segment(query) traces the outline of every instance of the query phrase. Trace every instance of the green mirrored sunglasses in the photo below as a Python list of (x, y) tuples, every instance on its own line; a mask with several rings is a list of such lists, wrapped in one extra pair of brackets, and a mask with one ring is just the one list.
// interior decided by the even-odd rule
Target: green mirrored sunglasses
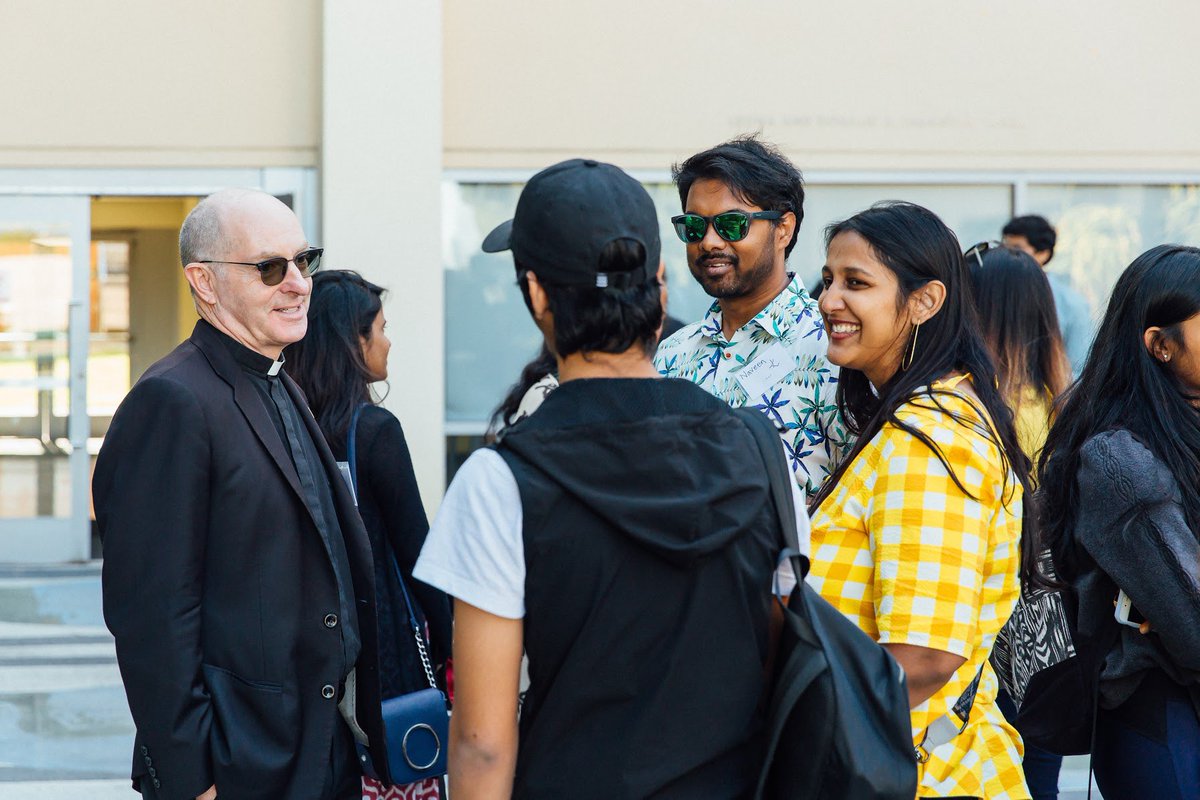
[(700, 242), (706, 234), (710, 222), (720, 238), (729, 242), (741, 241), (748, 234), (751, 221), (758, 219), (776, 220), (782, 218), (784, 212), (776, 211), (745, 212), (739, 211), (729, 211), (709, 217), (691, 213), (674, 216), (671, 221), (680, 240), (688, 244)]

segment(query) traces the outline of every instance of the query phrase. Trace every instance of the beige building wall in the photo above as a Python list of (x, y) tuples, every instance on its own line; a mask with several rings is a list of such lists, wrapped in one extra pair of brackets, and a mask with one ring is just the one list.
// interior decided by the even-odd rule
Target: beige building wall
[(319, 162), (321, 38), (321, 0), (121, 0), (117, 3), (81, 0), (0, 0), (0, 30), (4, 48), (3, 105), (6, 113), (0, 114), (0, 167), (313, 166)]
[(1195, 33), (1200, 27), (1200, 4), (1184, 0), (1148, 4), (1109, 0), (1086, 3), (1048, 3), (1034, 0), (982, 3), (942, 0), (830, 2), (766, 0), (757, 3), (694, 1), (685, 5), (629, 0), (598, 2), (447, 0), (445, 7), (445, 166), (452, 168), (531, 168), (583, 153), (630, 167), (657, 169), (740, 132), (761, 130), (809, 170), (1200, 170), (1200, 105), (1193, 102), (1200, 63)]
[[(761, 129), (811, 169), (1200, 170), (1200, 105), (1190, 102), (1200, 61), (1193, 33), (1200, 28), (1200, 5), (1187, 0), (1135, 5), (1118, 0), (1049, 4), (1028, 0), (989, 4), (934, 0), (906, 3), (866, 0), (854, 4), (768, 0), (751, 5), (700, 0), (686, 7), (633, 0), (595, 2), (447, 0), (443, 3), (398, 4), (383, 57), (414, 66), (409, 82), (444, 86), (444, 165), (449, 168), (534, 167), (585, 151), (632, 167), (661, 168), (677, 158), (738, 132)], [(0, 0), (8, 68), (3, 81), (7, 113), (0, 116), (0, 166), (317, 166), (322, 158), (322, 63), (328, 57), (321, 15), (354, 17), (361, 2), (331, 0), (126, 0), (112, 4), (85, 0)], [(444, 78), (429, 64), (413, 64), (398, 45), (407, 30), (427, 30), (423, 19), (444, 10)]]

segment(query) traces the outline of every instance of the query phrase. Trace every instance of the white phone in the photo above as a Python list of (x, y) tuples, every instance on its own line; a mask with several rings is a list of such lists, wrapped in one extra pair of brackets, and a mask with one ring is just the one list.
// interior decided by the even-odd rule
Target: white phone
[(1140, 613), (1133, 605), (1128, 595), (1121, 589), (1115, 602), (1114, 617), (1118, 623), (1135, 628), (1140, 628), (1141, 624), (1145, 622), (1145, 618)]

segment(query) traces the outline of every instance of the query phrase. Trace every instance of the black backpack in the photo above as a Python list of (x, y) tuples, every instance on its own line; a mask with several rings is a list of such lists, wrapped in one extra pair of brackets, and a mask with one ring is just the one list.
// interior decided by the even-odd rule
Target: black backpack
[(787, 546), (782, 555), (791, 559), (798, 582), (783, 613), (765, 734), (766, 752), (755, 797), (821, 800), (913, 800), (917, 791), (917, 771), (906, 682), (899, 664), (882, 647), (804, 583), (808, 562), (800, 553), (788, 468), (775, 427), (756, 409), (742, 409), (738, 412), (754, 436), (765, 466)]

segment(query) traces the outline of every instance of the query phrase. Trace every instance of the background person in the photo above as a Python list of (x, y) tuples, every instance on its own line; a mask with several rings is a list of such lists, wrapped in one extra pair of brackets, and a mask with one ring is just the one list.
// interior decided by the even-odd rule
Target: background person
[(967, 258), (981, 332), (994, 361), (1001, 394), (1012, 411), (1021, 449), (1032, 462), (1037, 462), (1049, 429), (1054, 401), (1068, 389), (1071, 381), (1071, 368), (1059, 329), (1054, 298), (1046, 274), (1029, 254), (1015, 247), (1002, 247), (974, 255), (968, 250)]
[[(1092, 341), (1093, 329), (1091, 312), (1087, 301), (1079, 291), (1074, 288), (1064, 276), (1050, 272), (1046, 272), (1054, 297), (1061, 333), (1073, 373), (1077, 375), (1082, 368)], [(1003, 243), (1025, 251), (1044, 269), (1053, 257), (1057, 238), (1056, 231), (1043, 216), (1025, 215), (1011, 219), (1002, 230)]]
[(373, 747), (375, 761), (386, 763), (377, 674), (375, 599), (370, 543), (332, 455), (295, 382), (282, 369), (282, 349), (305, 336), (311, 279), (323, 251), (312, 247), (292, 210), (265, 192), (225, 190), (203, 199), (187, 217), (180, 232), (180, 255), (200, 318), (191, 337), (145, 373), (119, 407), (97, 460), (93, 485), (97, 523), (104, 542), (103, 589), (105, 621), (115, 636), (118, 661), (136, 728), (132, 779), (145, 797), (183, 800), (189, 797), (358, 799), (362, 787), (351, 725), (361, 726)]
[[(451, 642), (451, 610), (446, 594), (412, 578), (412, 570), (429, 529), (401, 423), (392, 413), (373, 403), (369, 385), (387, 379), (387, 357), (390, 346), (381, 299), (384, 290), (351, 271), (320, 272), (313, 277), (307, 336), (287, 348), (289, 370), (304, 393), (337, 461), (348, 459), (348, 432), (355, 409), (360, 409), (356, 430), (356, 468), (358, 509), (367, 531), (373, 553), (379, 640), (379, 675), (383, 700), (429, 687), (413, 637), (411, 623), (392, 559), (399, 565), (423, 631), (428, 622), (431, 659), (443, 686)], [(416, 789), (422, 798), (438, 796), (438, 780), (430, 779)], [(374, 788), (374, 798), (390, 794)]]
[(544, 343), (537, 356), (524, 366), (517, 380), (509, 389), (505, 397), (495, 410), (489, 423), (488, 438), (493, 440), (500, 431), (523, 420), (534, 412), (551, 392), (558, 387), (557, 370), (557, 359)]
[(822, 596), (882, 644), (905, 669), (910, 697), (915, 744), (921, 744), (931, 723), (945, 716), (979, 675), (978, 688), (963, 731), (931, 752), (919, 772), (919, 797), (1030, 798), (1022, 776), (1020, 739), (994, 706), (997, 680), (987, 660), (993, 641), (1017, 602), (1019, 567), (1034, 567), (1033, 537), (1022, 537), (1022, 498), (1027, 487), (1028, 462), (1020, 453), (1010, 415), (997, 388), (995, 372), (977, 326), (965, 265), (955, 236), (934, 213), (909, 203), (879, 204), (827, 229), (827, 255), (820, 309), (830, 336), (829, 359), (841, 368), (836, 402), (857, 444), (814, 501), (811, 582)]
[[(1055, 400), (1069, 388), (1071, 371), (1059, 331), (1052, 292), (1046, 275), (1030, 254), (1013, 247), (988, 248), (985, 243), (968, 250), (966, 255), (981, 331), (994, 360), (1000, 393), (1013, 413), (1018, 442), (1023, 453), (1033, 462), (1040, 456), (1049, 430)], [(1022, 765), (1033, 800), (1054, 800), (1058, 794), (1058, 778), (1063, 758), (1026, 742)], [(1001, 684), (996, 701), (1007, 719), (1015, 724), (1016, 708)]]
[[(1161, 245), (1137, 257), (1118, 279), (1081, 378), (1067, 397), (1046, 442), (1040, 471), (1044, 503), (1044, 528), (1057, 571), (1077, 594), (1079, 636), (1099, 642), (1115, 639), (1100, 671), (1099, 706), (1092, 763), (1098, 785), (1105, 798), (1200, 798), (1200, 562), (1200, 411), (1200, 248)], [(1114, 600), (1122, 589), (1153, 628), (1147, 635), (1114, 622)]]
[(788, 272), (786, 261), (794, 246), (803, 215), (804, 190), (801, 172), (776, 148), (747, 135), (694, 155), (672, 169), (684, 214), (672, 218), (677, 234), (686, 247), (689, 268), (706, 293), (716, 299), (702, 320), (686, 326), (660, 344), (654, 362), (662, 375), (690, 380), (735, 408), (750, 405), (761, 410), (776, 426), (786, 446), (795, 481), (811, 497), (850, 443), (832, 401), (838, 370), (826, 360), (826, 337), (816, 305), (796, 276)]

